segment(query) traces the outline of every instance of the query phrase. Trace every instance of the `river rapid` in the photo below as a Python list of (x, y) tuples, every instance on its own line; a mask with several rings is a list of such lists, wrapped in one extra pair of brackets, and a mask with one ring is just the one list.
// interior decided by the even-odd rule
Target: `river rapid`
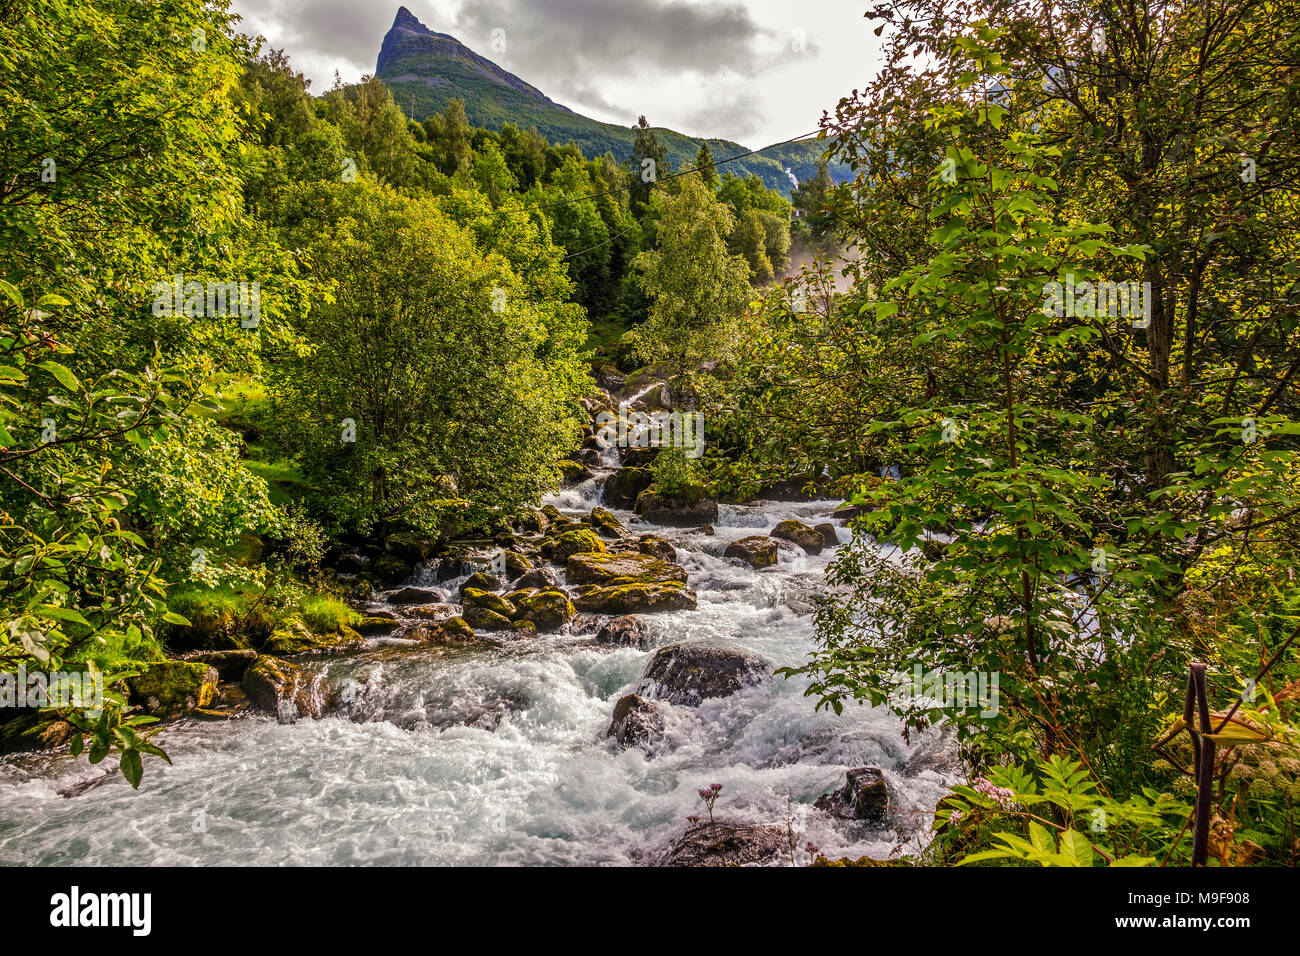
[[(727, 642), (761, 654), (775, 667), (801, 664), (815, 645), (810, 606), (834, 551), (812, 556), (783, 542), (776, 567), (755, 571), (721, 555), (728, 542), (768, 531), (785, 518), (836, 522), (843, 542), (849, 533), (833, 516), (837, 501), (722, 506), (714, 534), (656, 526), (625, 510), (615, 512), (631, 533), (659, 533), (673, 544), (698, 596), (697, 610), (643, 615), (650, 634), (649, 649), (600, 647), (590, 632), (517, 637), (456, 651), (393, 638), (373, 640), (362, 654), (303, 665), (322, 672), (336, 702), (323, 719), (282, 723), (267, 714), (216, 722), (185, 720), (167, 726), (158, 736), (173, 765), (149, 757), (139, 792), (104, 769), (66, 755), (25, 755), (0, 762), (0, 865), (35, 865), (444, 865), (651, 864), (685, 830), (689, 814), (708, 818), (697, 790), (718, 783), (723, 788), (714, 813), (719, 819), (793, 827), (800, 848), (810, 841), (829, 857), (887, 856), (920, 847), (954, 768), (950, 745), (931, 733), (904, 742), (898, 721), (883, 709), (849, 706), (842, 715), (815, 710), (804, 680), (776, 677), (738, 694), (690, 707), (664, 705), (667, 735), (650, 749), (620, 749), (605, 735), (615, 701), (634, 690), (655, 648), (672, 642)], [(830, 817), (811, 805), (820, 794), (843, 785), (847, 769), (881, 767), (891, 792), (892, 812), (883, 829)], [(598, 503), (603, 475), (548, 499), (565, 513), (578, 517)], [(461, 578), (437, 584), (457, 594)]]

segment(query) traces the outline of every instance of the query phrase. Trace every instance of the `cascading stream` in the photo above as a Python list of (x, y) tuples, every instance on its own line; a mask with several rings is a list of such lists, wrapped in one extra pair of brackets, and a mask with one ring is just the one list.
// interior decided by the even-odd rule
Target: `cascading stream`
[[(776, 567), (757, 572), (721, 556), (727, 544), (793, 517), (813, 523), (826, 520), (836, 501), (723, 506), (714, 534), (653, 526), (627, 511), (615, 512), (632, 533), (659, 533), (674, 545), (699, 600), (698, 610), (645, 615), (651, 648), (603, 648), (586, 635), (501, 636), (492, 646), (450, 650), (390, 638), (355, 656), (303, 665), (324, 676), (334, 702), (324, 719), (281, 723), (266, 715), (213, 723), (183, 721), (160, 733), (174, 765), (151, 759), (138, 793), (117, 777), (67, 798), (57, 795), (106, 771), (67, 756), (27, 756), (0, 763), (0, 864), (628, 864), (653, 862), (684, 829), (688, 815), (707, 816), (696, 791), (717, 782), (723, 785), (717, 818), (784, 826), (791, 806), (801, 848), (809, 840), (831, 856), (887, 856), (901, 844), (913, 848), (923, 839), (952, 761), (946, 744), (931, 734), (904, 744), (897, 721), (884, 710), (850, 706), (842, 716), (815, 711), (803, 681), (778, 679), (698, 707), (666, 706), (666, 737), (650, 751), (618, 749), (605, 735), (615, 701), (635, 689), (655, 647), (674, 642), (727, 642), (762, 655), (775, 667), (801, 663), (814, 644), (810, 603), (833, 553), (810, 556), (783, 545)], [(848, 768), (882, 767), (895, 809), (885, 831), (829, 817), (810, 806), (817, 795), (842, 784)], [(549, 500), (573, 514), (598, 503), (602, 475)], [(436, 585), (455, 595), (457, 579)]]

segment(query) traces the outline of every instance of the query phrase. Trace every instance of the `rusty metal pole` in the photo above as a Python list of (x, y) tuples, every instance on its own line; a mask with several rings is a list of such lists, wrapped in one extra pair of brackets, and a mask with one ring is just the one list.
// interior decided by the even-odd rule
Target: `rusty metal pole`
[(1206, 676), (1206, 664), (1193, 661), (1190, 665), (1190, 683), (1194, 692), (1200, 733), (1193, 736), (1197, 762), (1196, 766), (1197, 790), (1192, 866), (1204, 866), (1208, 858), (1208, 841), (1213, 788), (1215, 745), (1206, 735), (1214, 732), (1210, 722)]

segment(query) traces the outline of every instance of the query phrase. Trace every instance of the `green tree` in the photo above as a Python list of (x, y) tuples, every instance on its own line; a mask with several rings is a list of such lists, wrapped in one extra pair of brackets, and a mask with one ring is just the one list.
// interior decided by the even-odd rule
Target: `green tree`
[(631, 167), (631, 209), (640, 218), (648, 207), (655, 183), (670, 174), (666, 151), (644, 116), (640, 116), (636, 126)]
[(681, 396), (685, 376), (701, 362), (716, 357), (734, 329), (735, 321), (749, 299), (748, 267), (744, 260), (727, 252), (727, 238), (735, 224), (729, 207), (717, 201), (697, 173), (678, 178), (676, 192), (656, 191), (650, 205), (659, 222), (657, 248), (641, 252), (633, 262), (640, 285), (652, 299), (648, 321), (637, 330), (637, 343), (646, 360), (667, 362), (674, 377), (674, 400)]
[(718, 171), (707, 141), (702, 141), (695, 159), (695, 169), (699, 171), (706, 186), (712, 191), (716, 191), (720, 182)]
[(429, 200), (409, 199), (365, 183), (348, 186), (319, 184), (285, 195), (283, 213), (290, 239), (310, 247), (318, 271), (334, 283), (333, 299), (299, 320), (307, 349), (277, 366), (270, 379), (285, 446), (300, 448), (308, 471), (329, 486), (328, 500), (320, 502), (343, 525), (366, 527), (378, 522), (401, 522), (435, 533), (459, 523), (484, 523), (497, 508), (511, 508), (534, 500), (556, 482), (556, 462), (570, 447), (578, 425), (571, 384), (581, 375), (568, 341), (552, 342), (555, 312), (534, 305), (526, 284), (500, 255), (480, 253), (470, 236)]

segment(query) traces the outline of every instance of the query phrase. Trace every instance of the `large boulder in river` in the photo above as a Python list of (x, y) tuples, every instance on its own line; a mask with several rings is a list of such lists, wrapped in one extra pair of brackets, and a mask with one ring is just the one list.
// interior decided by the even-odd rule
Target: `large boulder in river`
[(216, 698), (219, 675), (215, 668), (205, 663), (181, 661), (162, 661), (143, 665), (144, 672), (128, 680), (132, 700), (142, 705), (152, 714), (159, 717), (175, 717), (187, 714), (198, 708), (206, 707)]
[(502, 596), (475, 588), (467, 588), (463, 595), (464, 603), (462, 617), (474, 631), (506, 631), (512, 629), (512, 620), (519, 611), (514, 604)]
[(406, 636), (423, 640), (429, 643), (454, 646), (463, 646), (475, 642), (475, 634), (473, 629), (463, 617), (454, 616), (446, 619), (419, 626), (408, 632)]
[(462, 599), (466, 590), (472, 588), (484, 591), (500, 591), (503, 585), (500, 579), (494, 574), (484, 571), (479, 571), (470, 575), (461, 586), (460, 591)]
[(523, 621), (531, 623), (537, 631), (543, 633), (557, 631), (576, 615), (576, 609), (564, 592), (557, 589), (536, 592), (519, 598), (515, 601), (518, 611), (514, 620), (518, 622)]
[(702, 822), (693, 826), (670, 846), (659, 862), (659, 866), (694, 867), (734, 866), (778, 862), (788, 851), (788, 834), (779, 827), (719, 821), (715, 823)]
[(840, 544), (839, 536), (837, 526), (830, 522), (823, 522), (814, 526), (813, 530), (821, 534), (826, 547), (833, 548), (838, 548)]
[(689, 495), (675, 497), (663, 495), (653, 490), (645, 490), (637, 496), (635, 512), (653, 523), (682, 527), (694, 527), (718, 521), (718, 504), (715, 499), (699, 498)]
[(561, 460), (556, 464), (560, 472), (561, 486), (566, 487), (573, 486), (593, 477), (594, 473), (590, 467), (579, 462), (568, 460)]
[(799, 521), (792, 518), (779, 523), (771, 533), (772, 537), (786, 540), (798, 545), (807, 553), (815, 555), (822, 551), (826, 543), (821, 533)]
[(637, 548), (641, 553), (650, 555), (669, 562), (676, 562), (676, 549), (666, 540), (658, 535), (646, 534), (639, 537), (637, 543)]
[(646, 697), (681, 705), (697, 706), (705, 699), (726, 697), (765, 681), (773, 669), (768, 661), (739, 647), (711, 644), (679, 644), (666, 645), (656, 651), (636, 691)]
[(602, 507), (597, 506), (592, 509), (588, 519), (590, 523), (597, 532), (604, 537), (614, 539), (620, 538), (626, 535), (626, 529), (613, 513)]
[(625, 615), (608, 620), (599, 630), (596, 635), (597, 643), (605, 645), (639, 647), (644, 643), (647, 635), (645, 623), (633, 615)]
[(725, 557), (739, 559), (753, 568), (760, 569), (773, 566), (777, 562), (778, 546), (776, 539), (763, 535), (752, 535), (740, 539), (728, 545), (724, 552)]
[(219, 679), (239, 681), (246, 669), (257, 657), (258, 653), (251, 649), (238, 649), (236, 650), (225, 650), (197, 652), (185, 655), (185, 660), (195, 663), (205, 664), (212, 667), (217, 671)]
[(465, 608), (475, 606), (485, 608), (508, 618), (513, 616), (517, 613), (517, 609), (511, 601), (501, 595), (488, 591), (476, 588), (466, 588), (462, 595)]
[(298, 621), (292, 621), (277, 628), (263, 646), (262, 653), (273, 656), (317, 655), (327, 655), (349, 653), (365, 649), (366, 639), (349, 626), (342, 625), (334, 631), (326, 633), (315, 633)]
[(605, 501), (616, 507), (630, 507), (635, 504), (637, 497), (653, 483), (653, 472), (648, 468), (625, 465), (608, 478), (603, 487)]
[(447, 598), (446, 594), (436, 589), (412, 586), (408, 586), (399, 589), (385, 596), (387, 602), (396, 605), (420, 605), (445, 602)]
[(676, 582), (658, 583), (628, 583), (582, 586), (576, 589), (574, 603), (579, 610), (596, 613), (620, 615), (625, 614), (683, 610), (694, 610), (698, 604), (695, 592)]
[(879, 824), (884, 823), (890, 808), (890, 794), (882, 770), (870, 767), (862, 767), (847, 771), (845, 786), (818, 798), (814, 806), (837, 817), (867, 821)]
[(388, 535), (384, 542), (385, 548), (387, 552), (400, 558), (407, 563), (413, 565), (424, 561), (435, 551), (437, 544), (436, 539), (425, 535), (410, 531), (402, 531)]
[(363, 618), (354, 628), (359, 634), (366, 637), (390, 635), (401, 625), (393, 612), (381, 611), (371, 613)]
[(565, 563), (572, 555), (579, 554), (604, 553), (607, 549), (602, 540), (588, 527), (584, 527), (567, 531), (555, 541), (551, 557), (558, 563)]
[(323, 697), (319, 690), (321, 674), (310, 675), (297, 665), (274, 657), (262, 655), (246, 670), (240, 687), (253, 706), (277, 715), (284, 722), (291, 722), (299, 717), (320, 718), (323, 708)]
[(621, 698), (615, 706), (606, 736), (615, 738), (622, 747), (632, 747), (652, 742), (662, 736), (664, 729), (664, 718), (657, 705), (653, 702), (635, 694), (630, 694)]
[(569, 557), (567, 565), (568, 581), (573, 584), (647, 583), (687, 582), (687, 573), (680, 566), (637, 552), (578, 554)]
[(559, 580), (555, 572), (545, 567), (539, 567), (531, 570), (524, 574), (513, 583), (514, 589), (525, 589), (544, 590), (553, 589), (559, 586)]

